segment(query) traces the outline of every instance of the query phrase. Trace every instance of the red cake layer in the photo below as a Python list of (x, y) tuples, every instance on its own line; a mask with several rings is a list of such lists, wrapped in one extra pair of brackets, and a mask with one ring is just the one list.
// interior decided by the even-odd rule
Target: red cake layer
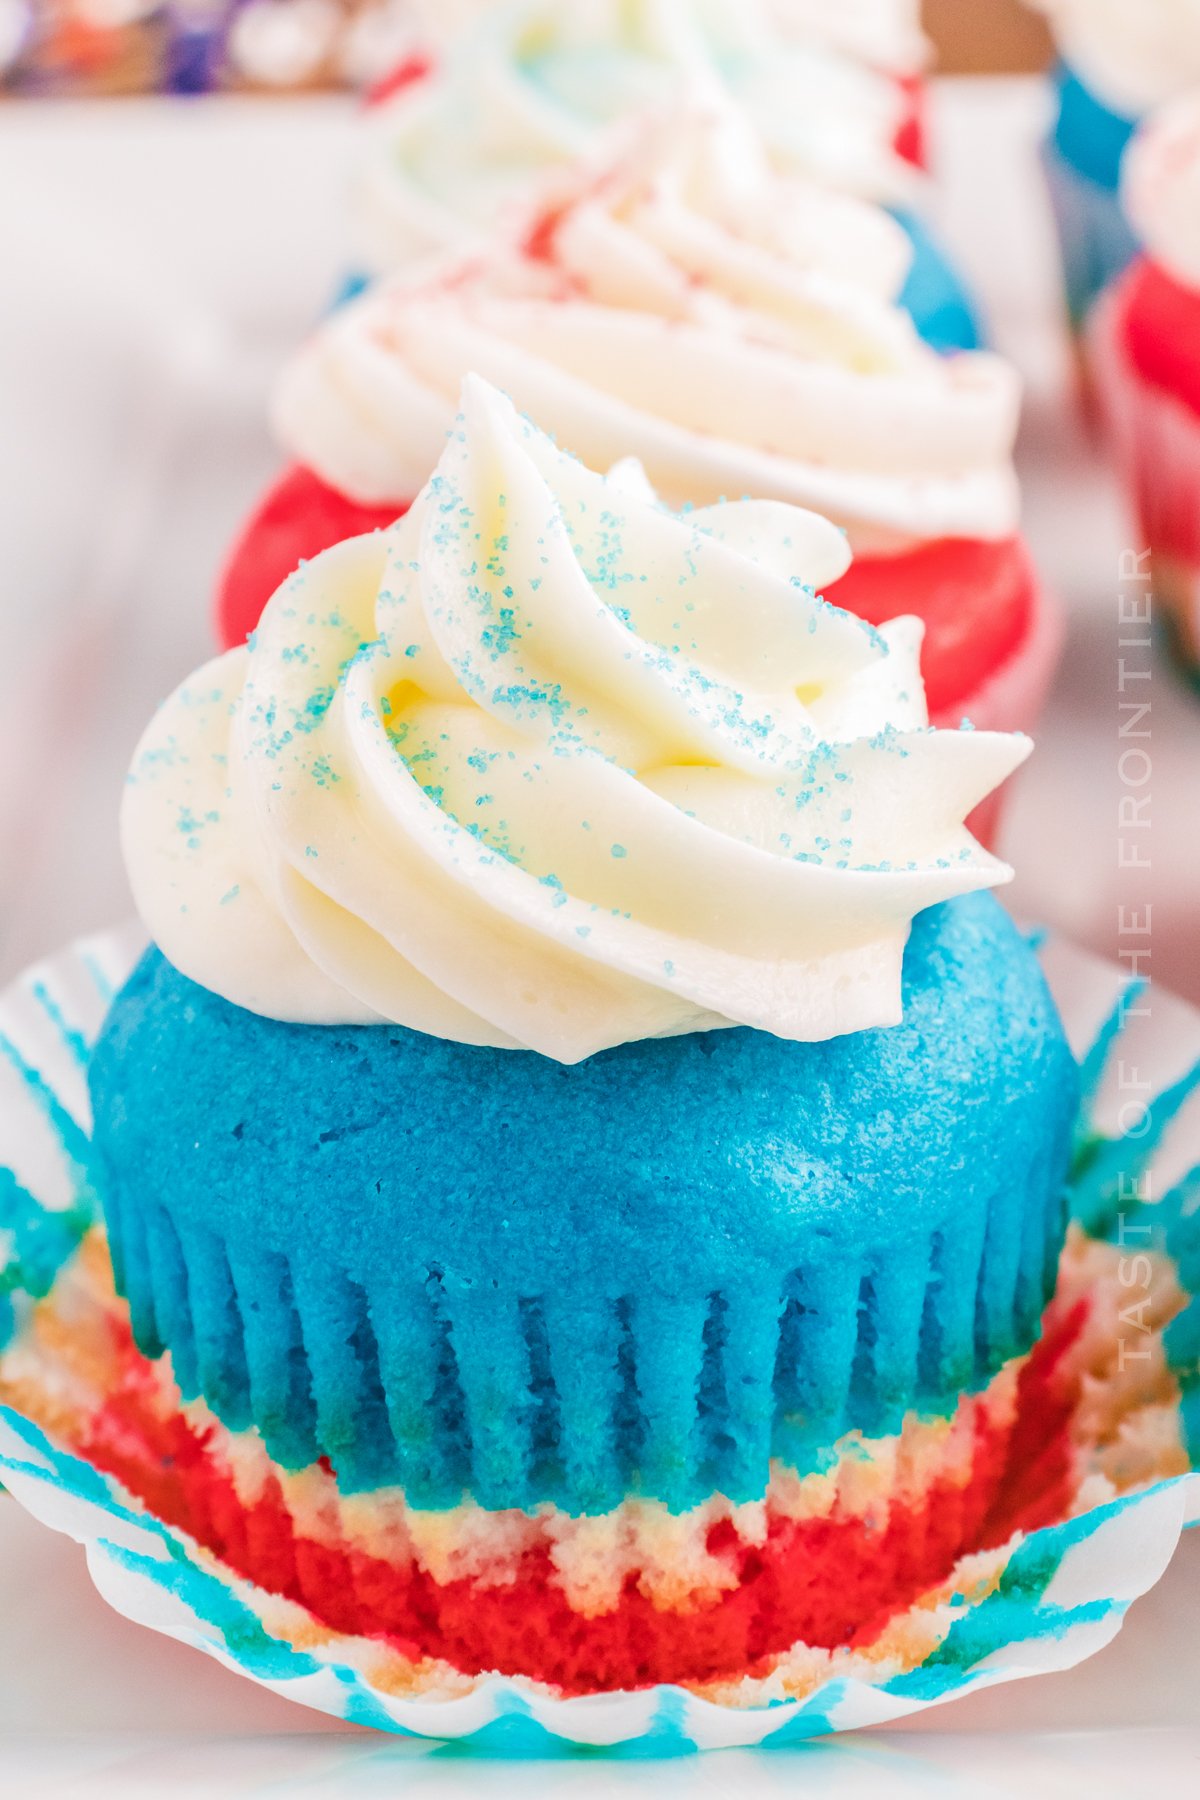
[(289, 466), (266, 494), (239, 534), (219, 579), (216, 606), (216, 631), (222, 649), (242, 644), (255, 628), (269, 599), (299, 564), (341, 541), (391, 524), (406, 508), (360, 506), (331, 488), (299, 464)]
[(1177, 283), (1165, 270), (1144, 257), (1135, 262), (1122, 279), (1115, 297), (1119, 332), (1133, 366), (1144, 381), (1174, 396), (1200, 416), (1200, 294)]
[[(898, 155), (918, 168), (928, 168), (927, 82), (920, 72), (895, 78), (904, 108), (892, 144)], [(435, 65), (432, 55), (416, 51), (402, 59), (374, 83), (365, 96), (367, 107), (377, 107), (433, 72)]]
[(1071, 1419), (1078, 1400), (1077, 1381), (1060, 1379), (1060, 1366), (1085, 1322), (1082, 1304), (1059, 1319), (1022, 1371), (1016, 1427), (981, 1398), (969, 1403), (972, 1443), (969, 1480), (940, 1468), (914, 1502), (893, 1501), (884, 1524), (839, 1511), (798, 1519), (769, 1512), (765, 1540), (751, 1548), (727, 1521), (710, 1529), (706, 1548), (735, 1568), (738, 1585), (679, 1610), (662, 1610), (628, 1576), (614, 1610), (589, 1618), (571, 1608), (544, 1544), (521, 1553), (502, 1586), (457, 1579), (438, 1583), (412, 1559), (400, 1566), (339, 1540), (333, 1544), (302, 1535), (273, 1477), (253, 1504), (243, 1504), (219, 1452), (222, 1433), (163, 1410), (162, 1381), (137, 1352), (125, 1326), (115, 1324), (118, 1380), (107, 1384), (113, 1398), (73, 1427), (74, 1446), (94, 1464), (115, 1476), (160, 1518), (183, 1529), (238, 1573), (270, 1591), (300, 1603), (328, 1628), (383, 1640), (408, 1659), (437, 1658), (468, 1675), (490, 1671), (525, 1674), (570, 1693), (681, 1681), (699, 1682), (761, 1671), (766, 1660), (800, 1642), (816, 1647), (867, 1646), (883, 1632), (892, 1616), (946, 1579), (962, 1554), (1003, 1544), (1015, 1532), (1064, 1515), (1073, 1489)]
[[(1017, 538), (997, 542), (944, 540), (888, 557), (859, 557), (848, 573), (827, 591), (828, 599), (876, 625), (907, 612), (921, 617), (927, 626), (921, 666), (931, 715), (968, 702), (971, 693), (1016, 651), (1029, 630), (1035, 599), (1035, 578), (1025, 545)], [(218, 591), (217, 624), (222, 648), (241, 643), (256, 626), (268, 599), (298, 563), (347, 538), (391, 523), (404, 508), (363, 506), (342, 496), (301, 465), (291, 465), (270, 490), (241, 533), (226, 566)]]

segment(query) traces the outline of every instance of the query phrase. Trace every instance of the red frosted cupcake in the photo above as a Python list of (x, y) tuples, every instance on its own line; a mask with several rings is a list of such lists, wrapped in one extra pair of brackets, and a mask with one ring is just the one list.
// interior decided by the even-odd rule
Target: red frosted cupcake
[(1152, 553), (1155, 593), (1168, 612), (1181, 656), (1193, 677), (1200, 675), (1200, 96), (1191, 96), (1164, 109), (1139, 133), (1126, 160), (1125, 200), (1145, 249), (1100, 309), (1094, 329), (1096, 364), (1107, 416), (1139, 520), (1143, 541)]
[(294, 461), (251, 520), (231, 558), (220, 595), (220, 634), (226, 645), (244, 639), (273, 589), (300, 559), (404, 511), (438, 458), (464, 373), (483, 373), (595, 469), (635, 456), (658, 492), (677, 506), (746, 496), (781, 500), (825, 513), (849, 533), (855, 561), (827, 598), (876, 625), (907, 613), (925, 622), (922, 673), (935, 722), (1028, 731), (1035, 723), (1058, 649), (1057, 619), (1041, 594), (1020, 534), (1011, 452), (1018, 414), (1017, 379), (992, 355), (937, 356), (895, 301), (909, 254), (902, 230), (882, 211), (779, 178), (741, 116), (707, 100), (651, 121), (601, 170), (571, 177), (512, 246), (374, 291), (329, 319), (286, 372), (274, 405), (278, 436)]

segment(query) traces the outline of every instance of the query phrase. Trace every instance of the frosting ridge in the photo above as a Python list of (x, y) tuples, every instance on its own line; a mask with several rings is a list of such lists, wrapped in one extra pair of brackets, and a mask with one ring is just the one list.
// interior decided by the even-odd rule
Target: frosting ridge
[(901, 78), (921, 72), (930, 60), (931, 48), (922, 28), (920, 0), (835, 0), (769, 0), (770, 15), (784, 34), (821, 43)]

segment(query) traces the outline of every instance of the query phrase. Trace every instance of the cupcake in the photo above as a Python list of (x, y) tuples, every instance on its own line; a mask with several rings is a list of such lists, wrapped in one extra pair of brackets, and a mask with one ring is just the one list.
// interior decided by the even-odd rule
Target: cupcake
[(284, 375), (275, 403), (276, 432), (293, 462), (241, 535), (221, 586), (219, 627), (225, 644), (243, 641), (271, 590), (302, 557), (403, 511), (436, 462), (465, 372), (481, 372), (599, 471), (631, 452), (674, 506), (748, 495), (816, 508), (847, 530), (856, 560), (830, 597), (875, 624), (908, 612), (924, 619), (923, 678), (936, 722), (1027, 729), (1035, 723), (1058, 649), (1057, 619), (1041, 595), (1021, 536), (1011, 453), (1019, 406), (1015, 375), (990, 354), (935, 355), (892, 299), (904, 277), (904, 235), (885, 213), (778, 176), (737, 109), (698, 104), (641, 126), (614, 163), (559, 188), (513, 249), (443, 265), (425, 279), (384, 285), (332, 316)]
[(1173, 101), (1140, 130), (1127, 156), (1124, 187), (1126, 204), (1145, 249), (1098, 308), (1091, 336), (1092, 358), (1107, 422), (1134, 504), (1143, 543), (1152, 553), (1155, 599), (1168, 616), (1185, 668), (1200, 676), (1200, 94)]
[[(804, 1644), (868, 1643), (979, 1540), (1013, 1434), (1017, 1386), (1058, 1266), (1077, 1073), (1034, 956), (985, 890), (1009, 877), (960, 822), (1027, 752), (1023, 739), (927, 727), (911, 621), (875, 630), (815, 597), (846, 565), (843, 536), (819, 517), (764, 500), (672, 513), (627, 468), (605, 478), (570, 458), (475, 377), (434, 475), (397, 526), (324, 552), (279, 589), (253, 642), (202, 669), (166, 703), (135, 754), (121, 830), (135, 901), (156, 942), (113, 1005), (89, 1068), (97, 1175), (116, 1278), (153, 1381), (191, 1403), (172, 1418), (162, 1491), (222, 1563), (394, 1653), (409, 1692), (437, 1692), (494, 1669), (571, 1693), (761, 1676)], [(133, 1463), (117, 1409), (88, 1449), (96, 1463)]]
[(368, 113), (352, 203), (352, 233), (356, 262), (351, 291), (376, 277), (410, 269), (431, 255), (478, 249), (505, 218), (524, 211), (541, 183), (594, 151), (605, 130), (701, 79), (725, 89), (750, 114), (780, 169), (894, 208), (912, 237), (914, 257), (907, 299), (930, 340), (945, 348), (975, 347), (980, 329), (971, 301), (919, 211), (920, 178), (912, 163), (920, 144), (914, 72), (901, 81), (884, 68), (845, 53), (840, 32), (798, 24), (784, 30), (763, 0), (632, 0), (602, 0), (586, 9), (555, 6), (548, 0), (513, 0), (488, 10), (451, 48), (409, 57)]
[(771, 20), (783, 36), (822, 45), (890, 78), (903, 98), (903, 110), (893, 145), (907, 161), (923, 167), (926, 161), (925, 76), (933, 50), (922, 28), (920, 0), (847, 0), (833, 7), (825, 0), (767, 0)]
[(1074, 326), (1081, 327), (1096, 296), (1126, 267), (1135, 252), (1136, 238), (1119, 199), (1121, 160), (1140, 119), (1158, 104), (1200, 82), (1200, 0), (1032, 0), (1050, 19), (1061, 57), (1056, 72), (1057, 116), (1043, 155), (1061, 243), (1069, 311)]

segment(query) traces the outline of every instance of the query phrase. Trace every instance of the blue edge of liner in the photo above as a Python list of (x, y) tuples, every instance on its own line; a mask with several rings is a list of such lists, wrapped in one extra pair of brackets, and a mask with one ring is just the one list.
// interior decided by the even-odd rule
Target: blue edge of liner
[[(1200, 1163), (1155, 1202), (1131, 1199), (1172, 1121), (1200, 1085), (1200, 1061), (1155, 1099), (1133, 1133), (1105, 1138), (1092, 1124), (1096, 1098), (1118, 1039), (1146, 983), (1133, 981), (1122, 990), (1081, 1064), (1081, 1103), (1070, 1186), (1072, 1216), (1091, 1237), (1115, 1244), (1139, 1222), (1155, 1228), (1153, 1247), (1173, 1259), (1181, 1286), (1192, 1298), (1164, 1334), (1168, 1360), (1180, 1384), (1182, 1425), (1192, 1464), (1200, 1466)], [(155, 1541), (154, 1554), (141, 1553), (100, 1534), (97, 1541), (108, 1558), (181, 1602), (218, 1637), (233, 1660), (249, 1675), (275, 1684), (322, 1674), (337, 1687), (337, 1715), (350, 1722), (394, 1734), (422, 1736), (395, 1721), (357, 1670), (320, 1661), (273, 1638), (233, 1589), (194, 1560), (183, 1537), (148, 1514), (124, 1506), (111, 1483), (88, 1463), (56, 1447), (36, 1425), (6, 1406), (0, 1417), (27, 1448), (29, 1457), (0, 1453), (0, 1467), (41, 1480)], [(880, 1694), (924, 1704), (967, 1687), (980, 1662), (1011, 1644), (1056, 1637), (1120, 1618), (1128, 1602), (1105, 1598), (1063, 1608), (1044, 1599), (1066, 1554), (1147, 1495), (1142, 1490), (1025, 1537), (1011, 1556), (994, 1591), (958, 1618), (941, 1644), (917, 1667), (878, 1686)], [(12, 1297), (43, 1298), (98, 1214), (89, 1176), (89, 1139), (42, 1074), (0, 1033), (0, 1048), (59, 1140), (76, 1196), (67, 1210), (49, 1210), (0, 1167), (0, 1241), (9, 1251), (0, 1271), (0, 1348), (15, 1326)], [(501, 1682), (491, 1692), (494, 1719), (435, 1751), (524, 1757), (568, 1754), (630, 1758), (690, 1753), (698, 1749), (687, 1719), (700, 1703), (682, 1688), (657, 1688), (651, 1722), (641, 1736), (609, 1748), (573, 1744), (540, 1724), (517, 1687)], [(764, 1746), (783, 1746), (839, 1730), (839, 1710), (852, 1684), (834, 1678), (805, 1701), (776, 1702), (780, 1725), (762, 1739)], [(81, 1069), (90, 1049), (42, 983), (31, 990), (59, 1040)], [(87, 964), (99, 997), (106, 1002), (112, 991), (98, 966)]]

